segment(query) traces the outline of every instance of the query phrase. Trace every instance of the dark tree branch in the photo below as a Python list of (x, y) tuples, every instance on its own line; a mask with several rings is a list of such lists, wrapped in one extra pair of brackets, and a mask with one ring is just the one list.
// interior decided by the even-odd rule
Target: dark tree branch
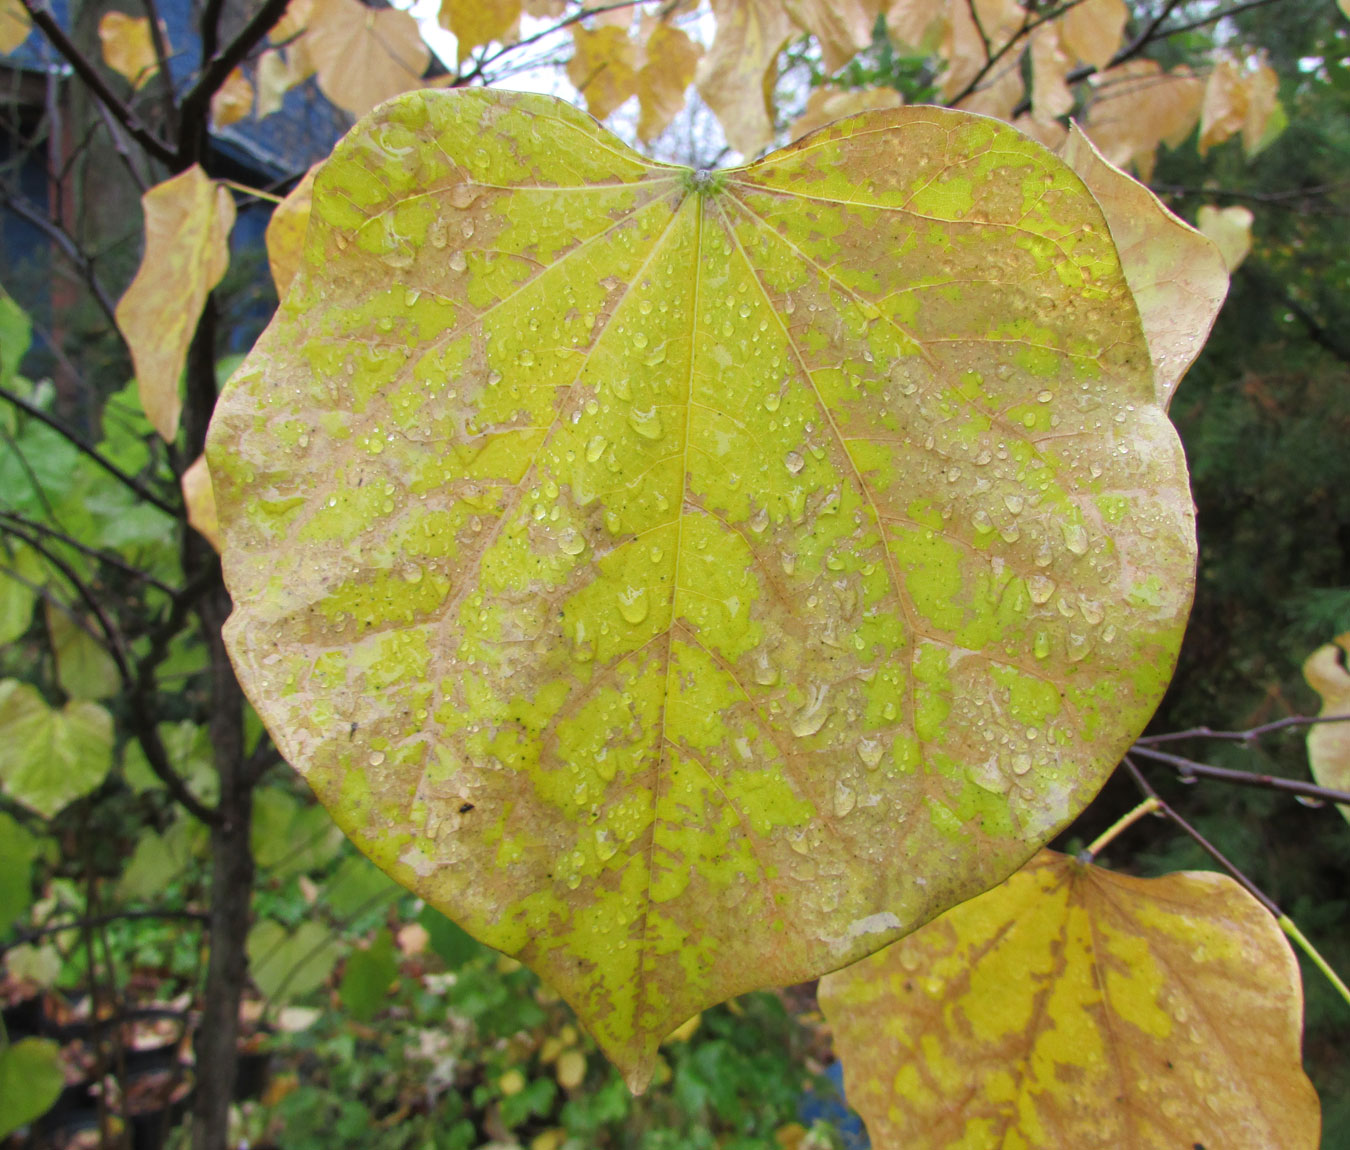
[(176, 157), (174, 150), (154, 133), (125, 102), (112, 91), (93, 64), (73, 43), (50, 12), (44, 7), (39, 7), (34, 0), (20, 0), (31, 19), (61, 56), (65, 59), (98, 100), (102, 102), (116, 119), (149, 154), (165, 163), (173, 163)]
[(1350, 344), (1346, 343), (1325, 326), (1301, 303), (1291, 295), (1286, 286), (1273, 275), (1255, 263), (1244, 263), (1238, 272), (1246, 281), (1275, 296), (1283, 306), (1291, 312), (1303, 327), (1310, 341), (1323, 349), (1346, 366), (1350, 366)]
[(53, 429), (75, 448), (115, 478), (144, 501), (176, 519), (181, 517), (183, 509), (175, 507), (104, 456), (98, 450), (60, 420), (28, 400), (4, 388), (0, 388), (0, 398)]
[(1237, 785), (1277, 791), (1323, 802), (1350, 804), (1350, 792), (1343, 791), (1285, 778), (1212, 766), (1181, 756), (1137, 744), (1132, 749), (1132, 754), (1173, 766), (1183, 781), (1205, 778)]
[(112, 324), (116, 326), (115, 305), (97, 277), (91, 261), (68, 233), (45, 213), (38, 210), (21, 197), (15, 195), (6, 188), (0, 185), (0, 203), (44, 233), (76, 269), (89, 288), (96, 302)]
[(1350, 721), (1350, 715), (1323, 716), (1311, 716), (1295, 715), (1272, 721), (1244, 730), (1217, 730), (1204, 726), (1149, 736), (1142, 736), (1136, 740), (1136, 746), (1150, 746), (1197, 738), (1251, 743), (1268, 734), (1288, 729), (1318, 724)]
[(175, 589), (129, 563), (114, 552), (104, 550), (84, 543), (70, 535), (16, 512), (0, 509), (0, 528), (9, 525), (44, 536), (81, 552), (98, 561), (108, 565), (171, 596), (176, 593)]
[(172, 75), (169, 68), (169, 54), (160, 19), (156, 0), (141, 0), (149, 22), (150, 34), (158, 66), (157, 80), (161, 90), (161, 97), (167, 130), (172, 134), (175, 129), (175, 122), (178, 110), (173, 85)]
[(205, 924), (209, 921), (208, 915), (202, 912), (164, 908), (156, 909), (134, 910), (115, 912), (91, 918), (71, 920), (67, 922), (49, 925), (19, 934), (0, 945), (0, 956), (19, 946), (29, 944), (42, 938), (72, 930), (82, 930), (124, 920), (154, 919), (195, 921)]

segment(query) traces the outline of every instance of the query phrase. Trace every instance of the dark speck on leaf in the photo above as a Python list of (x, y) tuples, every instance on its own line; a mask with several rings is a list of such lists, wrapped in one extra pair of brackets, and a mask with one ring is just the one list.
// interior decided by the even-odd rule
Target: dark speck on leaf
[(472, 811), (474, 808), (474, 804), (465, 802), (459, 808), (459, 813), (463, 814)]

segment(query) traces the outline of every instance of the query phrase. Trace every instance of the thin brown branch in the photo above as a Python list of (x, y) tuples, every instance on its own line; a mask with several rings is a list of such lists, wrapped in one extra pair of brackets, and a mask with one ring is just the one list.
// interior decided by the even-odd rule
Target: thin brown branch
[(159, 909), (131, 910), (115, 912), (91, 918), (73, 920), (49, 925), (19, 934), (0, 945), (0, 956), (19, 946), (29, 944), (49, 936), (72, 930), (82, 930), (124, 920), (155, 919), (196, 921), (204, 924), (209, 921), (209, 915), (197, 911), (163, 908)]
[(172, 163), (175, 159), (175, 151), (155, 134), (125, 102), (113, 92), (93, 64), (76, 46), (45, 6), (40, 6), (33, 0), (20, 0), (32, 21), (86, 85), (97, 99), (103, 103), (117, 120), (148, 153), (163, 162)]
[(1241, 742), (1252, 742), (1268, 734), (1288, 729), (1323, 723), (1350, 721), (1350, 715), (1322, 716), (1295, 715), (1261, 724), (1244, 730), (1218, 730), (1205, 726), (1148, 736), (1142, 736), (1136, 740), (1136, 746), (1150, 746), (1197, 738)]
[(170, 595), (176, 594), (174, 588), (129, 563), (116, 553), (86, 544), (68, 534), (16, 512), (0, 509), (0, 529), (9, 530), (17, 536), (19, 532), (15, 528), (41, 535), (68, 546), (133, 578)]
[(1136, 744), (1132, 749), (1132, 754), (1172, 766), (1183, 781), (1204, 778), (1241, 786), (1272, 790), (1322, 802), (1350, 804), (1350, 792), (1343, 791), (1285, 778), (1212, 766), (1187, 758)]
[(158, 66), (157, 79), (161, 93), (161, 100), (164, 111), (165, 125), (170, 133), (174, 132), (178, 109), (174, 92), (172, 75), (169, 66), (169, 54), (156, 0), (141, 0), (149, 22), (150, 34)]
[(96, 301), (111, 323), (116, 324), (115, 305), (97, 277), (92, 261), (79, 247), (73, 238), (56, 222), (30, 204), (22, 197), (14, 195), (8, 188), (0, 186), (0, 203), (44, 233), (78, 272)]

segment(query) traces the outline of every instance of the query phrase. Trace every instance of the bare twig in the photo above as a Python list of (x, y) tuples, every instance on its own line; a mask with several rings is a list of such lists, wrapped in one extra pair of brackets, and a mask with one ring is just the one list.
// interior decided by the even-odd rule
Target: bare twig
[(1198, 738), (1251, 743), (1268, 734), (1292, 728), (1307, 726), (1321, 723), (1350, 721), (1350, 715), (1322, 716), (1295, 715), (1272, 721), (1243, 730), (1218, 730), (1205, 726), (1190, 728), (1180, 731), (1140, 737), (1136, 741), (1136, 746), (1151, 746), (1173, 742)]
[(169, 595), (176, 593), (174, 588), (129, 563), (116, 553), (88, 545), (70, 535), (16, 512), (0, 509), (0, 528), (9, 531), (17, 537), (23, 538), (22, 532), (31, 532), (44, 536), (81, 552)]
[(6, 942), (0, 944), (0, 956), (21, 945), (26, 945), (52, 935), (71, 930), (81, 930), (123, 920), (151, 919), (184, 920), (206, 923), (209, 918), (204, 912), (163, 908), (121, 911), (85, 919), (79, 919), (49, 925), (19, 934)]
[(1137, 744), (1131, 750), (1136, 755), (1173, 766), (1183, 780), (1205, 778), (1237, 785), (1278, 791), (1322, 802), (1350, 803), (1350, 792), (1343, 791), (1285, 778), (1212, 766), (1184, 757)]
[(7, 188), (0, 186), (0, 202), (45, 234), (75, 268), (88, 286), (94, 298), (111, 323), (116, 324), (115, 305), (97, 277), (90, 259), (67, 232), (46, 213), (38, 210), (24, 199), (11, 193)]

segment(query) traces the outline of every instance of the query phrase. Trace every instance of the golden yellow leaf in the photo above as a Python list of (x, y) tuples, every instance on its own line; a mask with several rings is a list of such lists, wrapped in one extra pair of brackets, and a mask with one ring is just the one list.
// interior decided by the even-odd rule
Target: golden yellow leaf
[(940, 108), (899, 109), (847, 119), (747, 168), (703, 174), (643, 158), (564, 102), (514, 92), (409, 93), (358, 125), (319, 172), (302, 266), (276, 316), (217, 404), (209, 447), (234, 610), (226, 639), (241, 680), (282, 750), (365, 853), (479, 939), (529, 963), (569, 1002), (637, 1089), (654, 1073), (661, 1038), (694, 1013), (751, 987), (799, 981), (858, 957), (1007, 874), (1088, 800), (1150, 714), (1173, 665), (1192, 586), (1194, 526), (1180, 443), (1158, 404), (1139, 315), (1096, 200), (1067, 166), (1005, 124)]
[(181, 411), (180, 379), (191, 340), (208, 294), (219, 282), (229, 265), (229, 235), (235, 221), (235, 206), (230, 193), (194, 165), (186, 171), (148, 190), (142, 198), (146, 241), (139, 271), (116, 307), (116, 321), (131, 351), (142, 405), (152, 426), (168, 442), (174, 441)]
[[(688, 89), (693, 82), (703, 48), (679, 28), (663, 20), (646, 27), (643, 39), (644, 62), (638, 73), (636, 89), (640, 104), (638, 131), (639, 138), (649, 142), (661, 134), (684, 106)], [(651, 19), (644, 17), (644, 25)]]
[(611, 24), (589, 29), (578, 23), (572, 26), (574, 52), (566, 67), (567, 77), (584, 98), (588, 112), (597, 119), (604, 120), (637, 90), (637, 48), (625, 29)]
[(206, 460), (203, 454), (182, 474), (180, 483), (187, 511), (189, 524), (209, 541), (213, 549), (220, 553), (220, 542), (214, 492)]
[(779, 0), (710, 0), (716, 20), (716, 33), (711, 47), (699, 63), (695, 81), (700, 94), (715, 113), (731, 147), (750, 158), (772, 140), (773, 130), (772, 92), (777, 78), (777, 55), (795, 30)]
[[(1346, 632), (1314, 652), (1304, 663), (1303, 672), (1306, 681), (1321, 696), (1322, 704), (1319, 716), (1350, 715), (1350, 672), (1347, 668), (1347, 655), (1350, 651), (1350, 632)], [(1312, 725), (1308, 731), (1307, 746), (1311, 771), (1318, 784), (1335, 790), (1350, 791), (1350, 721)], [(1338, 809), (1350, 821), (1350, 804), (1340, 804)]]
[(831, 74), (839, 70), (872, 42), (872, 31), (881, 5), (880, 0), (784, 0), (787, 11), (796, 24), (815, 38), (820, 47), (825, 71)]
[(100, 19), (98, 30), (104, 62), (130, 82), (134, 88), (139, 89), (158, 73), (158, 65), (148, 19), (131, 17), (119, 11), (108, 11)]
[(1241, 131), (1244, 150), (1248, 157), (1255, 155), (1265, 140), (1272, 116), (1278, 103), (1279, 79), (1274, 70), (1263, 62), (1250, 73), (1247, 80), (1248, 93), (1247, 108)]
[(1171, 212), (1148, 188), (1105, 160), (1075, 123), (1059, 153), (1092, 191), (1103, 211), (1120, 256), (1124, 273), (1138, 306), (1153, 365), (1159, 403), (1166, 409), (1182, 377), (1203, 347), (1228, 291), (1229, 274), (1222, 254), (1212, 241)]
[(1206, 82), (1202, 107), (1198, 147), (1202, 157), (1213, 146), (1224, 141), (1243, 129), (1246, 122), (1249, 103), (1249, 84), (1242, 65), (1231, 57), (1223, 57), (1215, 63)]
[(820, 1001), (835, 1034), (850, 1103), (863, 1116), (875, 1146), (922, 1150), (1012, 1146), (1051, 1150), (1186, 1150), (1198, 1146), (1232, 1150), (1316, 1150), (1320, 1125), (1319, 1101), (1301, 1066), (1302, 995), (1297, 962), (1273, 917), (1232, 879), (1209, 872), (1178, 873), (1155, 879), (1136, 879), (1044, 850), (1002, 885), (953, 909), (889, 948), (820, 981)]
[(240, 68), (235, 67), (211, 101), (211, 119), (213, 129), (219, 129), (240, 121), (249, 116), (253, 109), (254, 95), (253, 86)]
[(797, 140), (808, 133), (847, 116), (869, 111), (897, 108), (903, 105), (903, 96), (893, 88), (836, 89), (825, 86), (812, 90), (803, 113), (789, 128), (790, 139)]
[(6, 55), (18, 49), (26, 40), (31, 30), (31, 19), (20, 0), (0, 0), (0, 55)]
[(533, 17), (543, 19), (556, 19), (562, 16), (566, 10), (565, 0), (523, 0), (522, 8), (525, 13)]
[(1245, 259), (1252, 247), (1251, 229), (1254, 219), (1253, 213), (1243, 206), (1231, 206), (1220, 209), (1209, 205), (1200, 207), (1197, 218), (1197, 228), (1217, 246), (1231, 275)]
[[(1013, 0), (948, 0), (944, 34), (938, 46), (938, 53), (946, 62), (946, 68), (939, 78), (939, 91), (944, 99), (952, 99), (978, 75), (992, 56), (1019, 34), (1025, 19), (1025, 10)], [(1002, 56), (980, 86), (993, 94), (975, 104), (963, 100), (960, 107), (1006, 119), (1024, 91), (1019, 62), (1026, 46), (1024, 39)]]
[(299, 266), (310, 216), (314, 179), (319, 165), (315, 164), (302, 178), (295, 187), (273, 211), (265, 233), (265, 241), (271, 273), (279, 298), (284, 298)]
[(1073, 63), (1062, 42), (1059, 30), (1054, 23), (1041, 25), (1031, 36), (1032, 84), (1031, 110), (1034, 118), (1044, 121), (1052, 121), (1072, 110), (1075, 102), (1074, 96), (1065, 79)]
[(385, 99), (419, 86), (430, 59), (430, 50), (423, 40), (414, 18), (406, 12), (391, 8), (371, 9), (357, 0), (315, 0), (303, 42), (317, 73), (320, 89), (330, 101), (355, 116), (360, 116)]
[(308, 27), (315, 0), (290, 0), (282, 17), (273, 27), (268, 35), (269, 41), (275, 44), (285, 43), (302, 34)]
[(935, 51), (946, 27), (946, 13), (950, 0), (894, 0), (887, 9), (886, 18), (888, 34), (895, 43), (921, 51)]
[(441, 0), (439, 23), (457, 37), (457, 62), (461, 64), (468, 58), (474, 49), (495, 41), (505, 44), (514, 38), (521, 13), (521, 0)]
[(583, 1051), (576, 1049), (571, 1049), (561, 1053), (557, 1061), (555, 1070), (558, 1084), (568, 1090), (574, 1090), (582, 1084), (585, 1078), (587, 1066), (587, 1060)]
[(257, 116), (260, 120), (281, 110), (286, 93), (298, 83), (283, 50), (267, 49), (260, 57), (257, 68)]
[(1058, 23), (1063, 44), (1074, 58), (1099, 70), (1104, 70), (1121, 46), (1129, 11), (1124, 0), (1081, 0), (1066, 11)]
[(1123, 169), (1133, 165), (1145, 181), (1150, 177), (1159, 142), (1175, 149), (1189, 134), (1199, 117), (1205, 84), (1186, 69), (1180, 67), (1166, 74), (1154, 60), (1134, 60), (1090, 77), (1095, 92), (1083, 128), (1107, 161)]
[(1341, 11), (1350, 20), (1350, 0), (1338, 0)]

